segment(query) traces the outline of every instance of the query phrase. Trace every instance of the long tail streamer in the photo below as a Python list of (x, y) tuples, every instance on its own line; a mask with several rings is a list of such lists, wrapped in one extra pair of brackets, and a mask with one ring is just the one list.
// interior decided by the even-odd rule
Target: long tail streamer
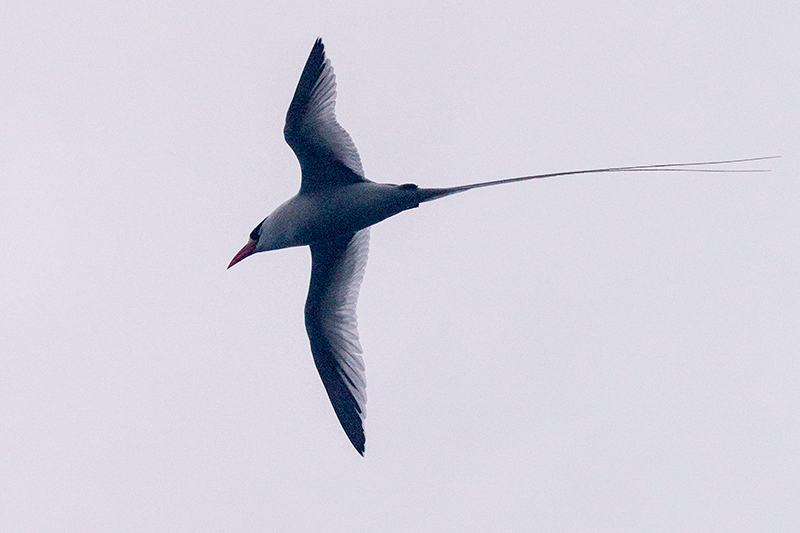
[(473, 189), (509, 183), (571, 175), (602, 173), (627, 172), (683, 172), (706, 173), (745, 173), (770, 172), (770, 169), (737, 168), (697, 168), (702, 167), (729, 165), (770, 160), (780, 158), (780, 156), (767, 156), (760, 157), (715, 161), (694, 162), (615, 167), (557, 172), (496, 180), (440, 189), (425, 189), (432, 194), (422, 200), (424, 202)]

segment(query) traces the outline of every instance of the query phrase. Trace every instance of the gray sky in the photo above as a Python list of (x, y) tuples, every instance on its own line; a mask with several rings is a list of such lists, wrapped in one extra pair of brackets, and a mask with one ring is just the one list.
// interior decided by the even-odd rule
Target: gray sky
[[(796, 2), (449, 2), (149, 2), (12, 2), (0, 7), (0, 317), (0, 529), (7, 531), (796, 531), (800, 526), (800, 241), (797, 216), (800, 211), (800, 9)], [(312, 361), (302, 319), (310, 262), (307, 248), (261, 254), (224, 270), (254, 225), (299, 187), (299, 165), (281, 136), (285, 111), (315, 37), (323, 37), (339, 79), (338, 118), (357, 143), (369, 179), (444, 186), (559, 170), (781, 154), (769, 174), (709, 175), (670, 174), (577, 176), (475, 191), (422, 206), (376, 226), (358, 310), (368, 381), (367, 452), (360, 458), (336, 421)]]

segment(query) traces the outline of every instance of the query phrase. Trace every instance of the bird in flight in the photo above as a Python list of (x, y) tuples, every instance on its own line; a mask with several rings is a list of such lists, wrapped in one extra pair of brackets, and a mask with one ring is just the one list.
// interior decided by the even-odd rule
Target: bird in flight
[(356, 304), (367, 261), (369, 241), (369, 227), (387, 218), (426, 202), (475, 188), (559, 176), (594, 173), (655, 171), (727, 172), (748, 172), (753, 170), (718, 169), (714, 166), (770, 159), (777, 156), (707, 162), (619, 167), (560, 172), (497, 180), (446, 188), (422, 188), (410, 183), (400, 185), (377, 183), (366, 179), (358, 152), (350, 136), (337, 121), (334, 110), (336, 93), (335, 76), (321, 39), (317, 39), (306, 63), (287, 113), (284, 131), (284, 138), (298, 158), (301, 168), (301, 185), (298, 193), (277, 208), (253, 229), (245, 246), (234, 256), (228, 268), (254, 253), (298, 246), (310, 246), (312, 259), (311, 278), (305, 308), (305, 323), (315, 364), (338, 419), (353, 446), (362, 456), (365, 448), (363, 422), (365, 417), (366, 389), (364, 366), (357, 328)]

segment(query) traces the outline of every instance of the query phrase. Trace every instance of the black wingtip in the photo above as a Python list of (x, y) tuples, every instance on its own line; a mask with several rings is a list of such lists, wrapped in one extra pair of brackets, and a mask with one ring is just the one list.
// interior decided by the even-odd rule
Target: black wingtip
[(341, 405), (334, 405), (334, 409), (342, 427), (348, 439), (357, 452), (363, 457), (365, 452), (365, 442), (366, 440), (362, 421), (359, 416), (353, 417), (351, 413), (344, 413)]
[(352, 440), (351, 441), (355, 448), (358, 453), (363, 457), (365, 452), (365, 438), (363, 434), (363, 432), (360, 436), (360, 440), (359, 438), (357, 442)]

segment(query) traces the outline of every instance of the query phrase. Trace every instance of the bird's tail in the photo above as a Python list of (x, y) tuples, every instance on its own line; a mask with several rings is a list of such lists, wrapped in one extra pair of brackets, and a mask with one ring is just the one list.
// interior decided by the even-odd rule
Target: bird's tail
[(729, 165), (761, 161), (780, 158), (780, 156), (759, 157), (729, 160), (686, 163), (646, 165), (567, 171), (504, 179), (489, 181), (447, 188), (431, 188), (419, 189), (420, 197), (420, 202), (425, 202), (473, 189), (523, 181), (571, 175), (622, 172), (693, 172), (716, 173), (736, 173), (769, 172), (770, 169), (736, 168), (717, 168), (725, 165)]

